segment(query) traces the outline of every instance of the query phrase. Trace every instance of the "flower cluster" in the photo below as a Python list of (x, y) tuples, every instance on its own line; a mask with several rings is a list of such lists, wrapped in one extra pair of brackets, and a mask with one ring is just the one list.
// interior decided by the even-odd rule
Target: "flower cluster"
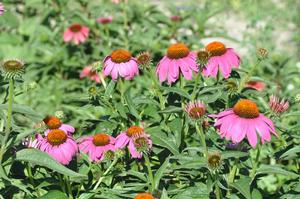
[(119, 134), (116, 138), (104, 133), (98, 133), (92, 136), (83, 136), (76, 141), (73, 137), (75, 130), (71, 125), (63, 124), (60, 119), (54, 116), (48, 116), (42, 121), (46, 127), (43, 135), (37, 134), (34, 140), (26, 140), (23, 144), (30, 148), (35, 148), (47, 153), (59, 162), (65, 165), (69, 164), (75, 155), (80, 151), (88, 155), (91, 161), (99, 162), (103, 160), (106, 152), (114, 152), (119, 149), (124, 149), (127, 145), (132, 158), (142, 158), (143, 153), (148, 152), (152, 147), (152, 142), (149, 135), (145, 133), (144, 129), (138, 126), (132, 126), (126, 131)]

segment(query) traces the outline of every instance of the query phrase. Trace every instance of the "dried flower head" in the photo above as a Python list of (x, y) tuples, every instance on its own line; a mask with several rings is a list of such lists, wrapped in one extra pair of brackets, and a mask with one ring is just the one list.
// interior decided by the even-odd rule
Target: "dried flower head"
[(226, 84), (226, 89), (231, 93), (233, 93), (237, 91), (238, 89), (238, 84), (234, 81), (227, 81)]
[(222, 157), (220, 153), (221, 152), (214, 152), (209, 154), (208, 155), (208, 167), (213, 170), (219, 169), (222, 165)]
[(284, 100), (283, 98), (280, 102), (280, 100), (277, 96), (273, 95), (271, 95), (270, 98), (269, 102), (269, 106), (272, 112), (276, 114), (280, 114), (286, 111), (289, 107), (289, 102)]
[(210, 52), (205, 50), (204, 48), (203, 50), (199, 50), (197, 53), (197, 63), (202, 67), (206, 65), (207, 64), (210, 57)]
[(16, 79), (21, 77), (25, 70), (24, 69), (24, 62), (18, 59), (5, 59), (1, 64), (1, 68), (5, 78), (10, 79)]
[(264, 48), (258, 48), (256, 52), (258, 59), (262, 60), (267, 58), (268, 56), (268, 50)]
[(147, 68), (149, 69), (152, 63), (152, 59), (150, 53), (146, 51), (147, 52), (143, 52), (138, 55), (136, 59), (137, 59), (137, 62), (142, 68), (147, 69)]

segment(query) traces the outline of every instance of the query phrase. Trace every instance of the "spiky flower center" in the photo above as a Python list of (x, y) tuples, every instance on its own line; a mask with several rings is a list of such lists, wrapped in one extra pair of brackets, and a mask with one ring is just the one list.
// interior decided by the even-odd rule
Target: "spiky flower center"
[(46, 124), (49, 129), (58, 129), (62, 124), (59, 118), (54, 116), (48, 116), (44, 119), (43, 120), (45, 124)]
[(220, 56), (226, 53), (226, 49), (227, 50), (225, 45), (221, 42), (215, 41), (210, 43), (205, 47), (208, 52), (213, 56)]
[(205, 113), (205, 109), (202, 107), (194, 107), (190, 109), (188, 115), (189, 113), (190, 117), (194, 118), (195, 119), (202, 117)]
[(83, 27), (79, 24), (73, 24), (70, 26), (70, 30), (75, 33), (78, 32), (80, 32), (82, 28)]
[(168, 48), (167, 53), (167, 57), (171, 59), (178, 59), (183, 58), (188, 56), (189, 52), (190, 52), (188, 47), (185, 44), (181, 43), (176, 43), (178, 44), (173, 44)]
[(208, 166), (211, 168), (215, 169), (219, 167), (220, 165), (221, 167), (221, 157), (220, 153), (211, 153), (213, 154), (209, 154), (208, 157)]
[(154, 196), (150, 195), (152, 194), (146, 193), (140, 193), (134, 197), (136, 198), (134, 199), (155, 199)]
[(208, 51), (204, 50), (201, 50), (197, 52), (197, 56), (198, 60), (199, 60), (204, 63), (206, 63), (208, 60), (210, 56), (210, 53)]
[(130, 126), (132, 127), (128, 128), (127, 132), (126, 132), (129, 137), (136, 137), (142, 135), (144, 133), (144, 129), (138, 126)]
[(251, 100), (245, 99), (241, 99), (243, 100), (239, 100), (234, 106), (233, 109), (234, 113), (243, 118), (257, 118), (259, 115), (259, 110), (256, 104), (256, 103)]
[(108, 135), (103, 133), (98, 133), (100, 134), (97, 134), (93, 136), (93, 144), (96, 146), (104, 146), (108, 144), (109, 144), (110, 140), (109, 136)]
[(137, 58), (137, 60), (138, 64), (143, 65), (149, 64), (151, 60), (151, 57), (149, 52), (144, 52), (140, 54)]
[(134, 140), (134, 144), (137, 149), (137, 151), (141, 152), (145, 152), (148, 151), (149, 147), (148, 141), (146, 137), (139, 137)]
[(57, 129), (53, 129), (55, 130), (50, 131), (47, 136), (47, 140), (51, 145), (56, 146), (64, 143), (67, 139), (67, 135), (63, 130)]
[(13, 71), (22, 70), (24, 65), (21, 61), (14, 59), (10, 60), (8, 60), (3, 62), (3, 67), (5, 71)]
[(120, 49), (116, 50), (111, 53), (111, 60), (116, 63), (128, 62), (131, 58), (132, 56), (130, 52), (126, 50)]

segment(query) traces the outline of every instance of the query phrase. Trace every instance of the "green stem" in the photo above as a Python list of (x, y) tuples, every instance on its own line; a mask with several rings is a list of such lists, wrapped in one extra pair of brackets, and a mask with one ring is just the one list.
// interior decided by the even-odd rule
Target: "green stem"
[(12, 117), (12, 109), (14, 93), (14, 81), (15, 80), (11, 79), (9, 81), (9, 86), (8, 103), (7, 120), (5, 131), (5, 134), (3, 140), (2, 138), (2, 143), (0, 151), (0, 164), (2, 164), (3, 156), (5, 152), (5, 148), (7, 141), (8, 140), (11, 129)]
[(261, 148), (260, 145), (257, 145), (257, 151), (255, 161), (253, 164), (253, 167), (251, 172), (250, 177), (254, 178), (256, 174), (256, 171), (258, 166), (260, 153), (261, 149), (260, 151)]
[(145, 160), (145, 164), (146, 164), (148, 170), (148, 174), (149, 180), (151, 184), (150, 186), (149, 184), (149, 192), (152, 193), (155, 189), (155, 183), (153, 173), (151, 167), (150, 161), (148, 156), (146, 155), (144, 156)]
[(191, 100), (194, 100), (196, 96), (196, 92), (197, 88), (200, 78), (201, 75), (199, 74), (197, 74), (196, 80), (194, 84), (193, 92), (192, 93)]
[(62, 189), (63, 192), (65, 193), (66, 192), (65, 185), (64, 183), (62, 174), (59, 173), (58, 175), (60, 183), (60, 185)]
[(237, 168), (238, 163), (238, 159), (235, 159), (234, 165), (233, 166), (231, 170), (230, 169), (229, 179), (228, 180), (229, 184), (232, 184), (234, 181), (235, 177), (238, 167)]
[(102, 74), (99, 74), (100, 80), (105, 90), (106, 90), (107, 86), (107, 85), (104, 79)]
[(150, 75), (154, 85), (155, 91), (159, 99), (161, 110), (164, 110), (165, 108), (165, 106), (164, 99), (159, 87), (160, 85), (156, 78), (155, 72), (152, 70), (148, 71), (150, 72)]
[(29, 180), (37, 194), (38, 197), (42, 196), (41, 195), (39, 191), (40, 190), (36, 188), (33, 178), (32, 171), (30, 164), (28, 163), (26, 168), (27, 170)]
[(70, 182), (68, 178), (69, 177), (65, 177), (65, 183), (66, 183), (69, 196), (70, 199), (73, 199), (73, 196)]
[(216, 189), (216, 194), (215, 192), (216, 196), (216, 199), (221, 199), (222, 197), (221, 196), (221, 192), (220, 188), (218, 184), (215, 185)]
[(254, 66), (253, 64), (253, 66), (248, 74), (243, 78), (242, 79), (240, 83), (239, 88), (237, 92), (240, 93), (245, 86), (245, 84), (249, 81), (257, 66), (260, 64), (261, 60), (259, 58)]
[(111, 170), (117, 162), (118, 160), (118, 158), (115, 158), (111, 164), (99, 179), (94, 188), (92, 189), (95, 190), (99, 187), (99, 186), (104, 178)]
[(204, 156), (207, 157), (208, 157), (208, 149), (206, 143), (205, 136), (203, 132), (202, 124), (202, 120), (200, 120), (201, 123), (200, 127), (196, 121), (195, 124), (196, 130), (200, 137), (202, 144), (202, 145), (204, 149)]

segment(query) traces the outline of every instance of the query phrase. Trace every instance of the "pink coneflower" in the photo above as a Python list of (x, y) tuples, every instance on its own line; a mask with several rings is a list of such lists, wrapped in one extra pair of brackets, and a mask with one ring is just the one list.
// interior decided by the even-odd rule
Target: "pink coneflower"
[(123, 148), (128, 145), (129, 151), (132, 157), (135, 158), (142, 158), (142, 154), (152, 148), (152, 140), (151, 140), (149, 135), (144, 132), (144, 129), (138, 126), (132, 126), (125, 132), (123, 132), (116, 137), (115, 147), (119, 148)]
[(222, 138), (224, 137), (228, 140), (232, 140), (233, 143), (239, 143), (247, 136), (248, 141), (253, 148), (255, 148), (257, 143), (257, 133), (261, 138), (261, 142), (270, 141), (271, 139), (271, 133), (277, 136), (272, 120), (271, 120), (260, 113), (256, 103), (250, 100), (246, 99), (241, 99), (235, 104), (233, 108), (224, 111), (216, 115), (210, 115), (213, 117), (217, 118), (215, 125), (219, 130), (220, 134)]
[(79, 44), (85, 42), (88, 37), (89, 33), (89, 28), (85, 26), (76, 23), (74, 24), (73, 24), (68, 28), (65, 30), (64, 35), (64, 41), (67, 42), (73, 41), (74, 43), (78, 45)]
[(99, 161), (103, 160), (104, 156), (107, 151), (115, 151), (116, 149), (115, 145), (114, 147), (115, 139), (113, 137), (103, 133), (100, 133), (93, 136), (87, 136), (79, 139), (78, 144), (80, 152), (81, 151), (84, 153), (88, 154), (89, 158), (93, 161)]
[(99, 23), (103, 24), (107, 24), (112, 22), (113, 18), (112, 16), (107, 16), (109, 17), (98, 17), (96, 21)]
[(113, 80), (117, 80), (119, 76), (120, 76), (126, 79), (126, 80), (130, 80), (134, 78), (134, 76), (139, 74), (139, 70), (138, 65), (136, 59), (132, 57), (131, 53), (125, 50), (120, 49), (113, 51), (110, 55), (105, 58), (103, 62), (104, 64), (103, 72), (104, 76), (108, 76), (109, 75), (111, 76)]
[(72, 126), (67, 124), (63, 124), (59, 118), (58, 117), (50, 115), (43, 119), (43, 121), (48, 128), (45, 132), (45, 135), (49, 134), (47, 133), (54, 129), (58, 129), (62, 130), (68, 134), (69, 135), (73, 134), (75, 132), (75, 128)]
[(55, 159), (62, 164), (67, 165), (72, 159), (76, 154), (78, 150), (78, 147), (74, 139), (70, 136), (65, 133), (65, 131), (59, 129), (55, 129), (48, 132), (48, 133), (44, 138), (40, 135), (39, 134), (38, 141), (38, 149), (47, 153)]
[(286, 111), (289, 107), (289, 102), (284, 100), (283, 98), (280, 102), (280, 99), (274, 95), (271, 95), (270, 98), (269, 102), (269, 106), (272, 111), (273, 112), (277, 114), (280, 114)]
[(219, 69), (220, 69), (221, 73), (224, 78), (228, 78), (231, 74), (232, 68), (238, 68), (240, 63), (240, 59), (238, 55), (236, 54), (232, 48), (226, 48), (224, 44), (220, 42), (215, 41), (210, 43), (205, 47), (208, 52), (210, 53), (210, 57), (207, 64), (205, 66), (203, 70), (203, 72), (205, 76), (209, 76), (216, 77)]
[(186, 105), (185, 110), (189, 116), (190, 118), (194, 119), (198, 119), (204, 116), (204, 115), (206, 111), (205, 105), (200, 101), (194, 101), (196, 102), (191, 102)]
[(100, 80), (100, 75), (101, 75), (103, 74), (98, 74), (96, 70), (92, 68), (94, 67), (91, 66), (88, 66), (84, 67), (80, 73), (80, 78), (82, 78), (87, 77), (93, 81), (97, 82), (98, 83), (102, 82)]
[(258, 91), (263, 91), (265, 88), (265, 83), (261, 81), (249, 81), (246, 83), (246, 87), (248, 88), (252, 88)]
[(193, 71), (197, 73), (199, 70), (196, 61), (196, 53), (192, 52), (191, 53), (189, 49), (185, 44), (179, 43), (170, 46), (167, 51), (167, 55), (164, 56), (160, 61), (157, 66), (156, 70), (156, 74), (158, 75), (160, 82), (164, 82), (164, 81), (168, 80), (169, 85), (170, 84), (174, 82), (179, 78), (179, 73), (180, 75), (179, 68), (182, 73), (185, 79), (190, 80), (192, 79), (192, 75)]
[(5, 9), (3, 4), (0, 2), (0, 16), (4, 13)]

